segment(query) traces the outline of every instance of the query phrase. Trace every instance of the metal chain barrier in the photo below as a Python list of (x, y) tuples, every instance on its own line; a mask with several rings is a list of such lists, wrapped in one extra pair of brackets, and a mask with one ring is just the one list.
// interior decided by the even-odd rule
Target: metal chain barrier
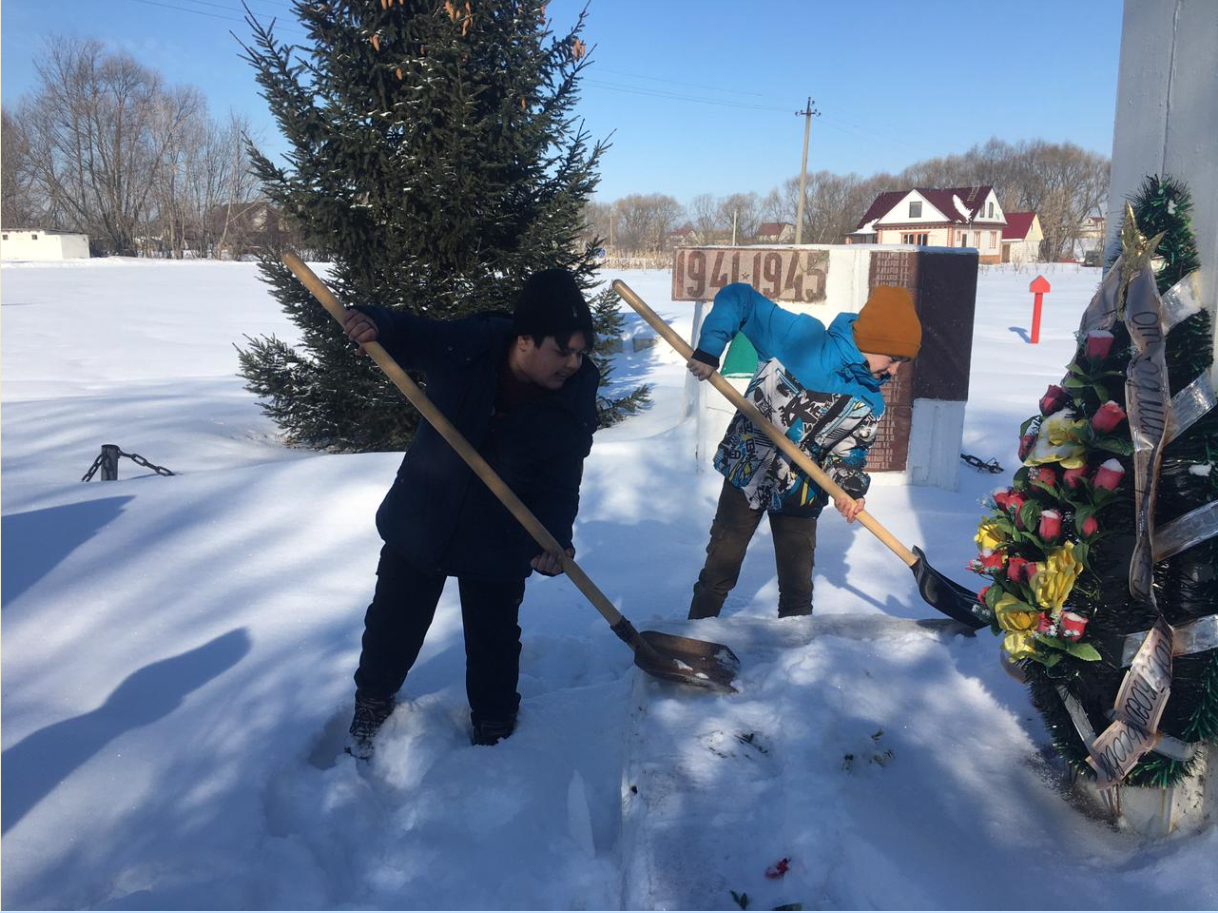
[(102, 472), (102, 480), (118, 480), (117, 464), (119, 457), (127, 457), (140, 466), (153, 470), (157, 475), (170, 476), (175, 475), (172, 471), (152, 463), (139, 454), (125, 452), (117, 445), (105, 444), (89, 469), (81, 479), (82, 482), (90, 481), (100, 468)]
[(995, 474), (1004, 472), (1003, 467), (993, 458), (985, 461), (978, 457), (968, 454), (960, 453), (961, 459), (971, 466), (979, 471), (985, 470)]

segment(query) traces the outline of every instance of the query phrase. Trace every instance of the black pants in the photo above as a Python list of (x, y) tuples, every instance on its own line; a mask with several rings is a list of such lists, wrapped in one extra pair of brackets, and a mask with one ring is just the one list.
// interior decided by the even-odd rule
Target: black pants
[[(688, 617), (692, 619), (718, 616), (727, 596), (736, 584), (748, 545), (766, 510), (750, 508), (744, 493), (725, 480), (711, 529), (706, 562), (695, 584)], [(775, 551), (779, 589), (779, 617), (811, 614), (812, 610), (814, 552), (816, 543), (816, 517), (794, 517), (770, 512), (769, 518)]]
[[(401, 688), (422, 647), (447, 578), (441, 574), (430, 574), (417, 570), (387, 544), (382, 549), (374, 598), (366, 613), (361, 655), (355, 679), (359, 693), (382, 699), (393, 698)], [(466, 652), (466, 686), (473, 722), (510, 720), (515, 718), (520, 699), (517, 689), (521, 645), (518, 612), (525, 588), (525, 581), (487, 582), (458, 578)]]

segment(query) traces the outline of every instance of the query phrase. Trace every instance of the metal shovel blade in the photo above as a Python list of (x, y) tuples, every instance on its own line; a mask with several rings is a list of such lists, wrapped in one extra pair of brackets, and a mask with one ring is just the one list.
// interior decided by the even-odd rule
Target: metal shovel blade
[(911, 567), (916, 580), (921, 597), (929, 605), (955, 620), (976, 629), (988, 626), (989, 611), (971, 590), (951, 580), (930, 566), (923, 551), (915, 546), (912, 550), (918, 561)]
[(636, 649), (634, 663), (649, 674), (662, 679), (696, 686), (719, 692), (734, 693), (738, 691), (732, 684), (740, 670), (740, 659), (725, 645), (647, 630), (639, 633), (639, 638), (651, 649)]

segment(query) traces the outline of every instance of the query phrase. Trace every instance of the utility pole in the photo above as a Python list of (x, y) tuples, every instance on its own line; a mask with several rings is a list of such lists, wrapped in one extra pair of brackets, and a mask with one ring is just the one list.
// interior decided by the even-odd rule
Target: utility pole
[(732, 235), (732, 246), (735, 247), (737, 242), (738, 209), (733, 212)]
[(820, 116), (820, 112), (812, 108), (812, 99), (808, 97), (805, 111), (795, 111), (795, 116), (803, 116), (805, 120), (805, 127), (797, 209), (797, 220), (795, 228), (795, 244), (800, 244), (802, 240), (803, 220), (805, 201), (805, 194), (808, 148), (809, 144), (811, 117)]

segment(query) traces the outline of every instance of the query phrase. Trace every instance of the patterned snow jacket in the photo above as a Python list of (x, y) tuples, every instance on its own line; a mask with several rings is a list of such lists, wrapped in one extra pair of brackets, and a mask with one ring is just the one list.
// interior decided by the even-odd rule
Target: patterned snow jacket
[[(839, 314), (827, 328), (816, 318), (783, 310), (746, 284), (727, 285), (718, 294), (702, 328), (695, 358), (718, 367), (720, 354), (737, 332), (743, 332), (758, 351), (760, 363), (745, 395), (854, 498), (864, 497), (871, 481), (863, 468), (885, 406), (880, 390), (883, 381), (873, 377), (853, 338), (854, 314)], [(751, 507), (798, 516), (817, 516), (828, 499), (821, 489), (774, 446), (768, 437), (740, 413), (735, 414), (713, 461), (717, 470), (745, 494)]]

